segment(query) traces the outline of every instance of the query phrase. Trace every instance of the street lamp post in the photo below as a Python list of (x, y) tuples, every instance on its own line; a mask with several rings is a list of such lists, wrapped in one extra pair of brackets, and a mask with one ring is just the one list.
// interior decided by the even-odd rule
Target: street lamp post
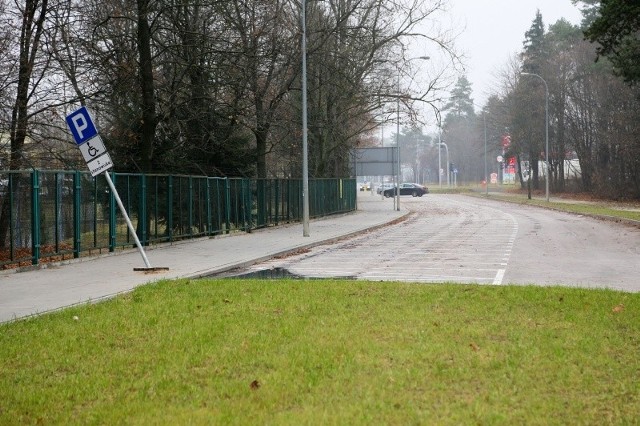
[(522, 72), (521, 75), (531, 76), (539, 78), (544, 84), (545, 88), (545, 154), (545, 160), (546, 174), (545, 179), (546, 201), (549, 202), (549, 183), (550, 177), (549, 154), (549, 121), (548, 108), (549, 92), (547, 82), (539, 75), (534, 73)]
[(441, 167), (441, 129), (439, 129), (438, 138), (438, 186), (441, 187), (442, 168)]
[[(400, 209), (400, 182), (402, 174), (401, 170), (400, 151), (400, 111), (400, 76), (401, 70), (398, 66), (397, 85), (397, 89), (398, 91), (396, 107), (397, 107), (397, 128), (396, 137), (397, 159), (397, 167), (396, 198), (396, 210), (399, 211)], [(424, 60), (430, 60), (430, 56), (422, 56), (408, 59), (408, 61), (417, 59)]]
[(487, 197), (489, 193), (488, 185), (489, 185), (488, 171), (487, 164), (487, 134), (486, 115), (485, 111), (483, 111), (484, 133), (484, 168), (486, 195)]
[(302, 0), (301, 4), (302, 36), (301, 46), (302, 54), (302, 146), (303, 152), (302, 163), (302, 174), (303, 186), (302, 191), (303, 213), (303, 237), (310, 237), (309, 228), (309, 196), (308, 173), (308, 140), (307, 117), (307, 90), (306, 55), (306, 0)]
[(397, 81), (397, 88), (398, 92), (397, 103), (397, 125), (396, 138), (397, 160), (397, 167), (396, 190), (396, 210), (400, 212), (400, 185), (401, 171), (400, 148), (400, 141), (399, 137), (400, 127), (400, 104), (399, 100), (400, 90), (400, 70), (398, 70)]
[(449, 164), (450, 166), (450, 160), (448, 146), (445, 142), (441, 142), (441, 144), (445, 146), (447, 158), (447, 169), (446, 167), (447, 173), (447, 187), (449, 187), (451, 183), (450, 174), (450, 169)]
[[(446, 150), (447, 160), (447, 186), (448, 188), (450, 184), (449, 165), (449, 160), (450, 162), (449, 156), (449, 152), (447, 144), (443, 142), (439, 142), (438, 144), (439, 162), (439, 169), (442, 169), (441, 168), (441, 162), (440, 157), (441, 159), (440, 153), (441, 147), (444, 146)], [(438, 171), (440, 175), (440, 170)]]

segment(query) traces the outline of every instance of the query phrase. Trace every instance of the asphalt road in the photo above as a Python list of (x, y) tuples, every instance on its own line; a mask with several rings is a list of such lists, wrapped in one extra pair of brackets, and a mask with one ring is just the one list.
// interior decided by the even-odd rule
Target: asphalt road
[(477, 283), (494, 285), (515, 284), (558, 285), (597, 288), (613, 288), (628, 291), (640, 291), (640, 229), (621, 224), (543, 209), (457, 195), (440, 195), (430, 194), (420, 198), (403, 197), (401, 205), (412, 212), (403, 222), (329, 245), (316, 247), (304, 253), (255, 265), (250, 270), (286, 270), (293, 274), (308, 277), (350, 277), (360, 279), (394, 281)]

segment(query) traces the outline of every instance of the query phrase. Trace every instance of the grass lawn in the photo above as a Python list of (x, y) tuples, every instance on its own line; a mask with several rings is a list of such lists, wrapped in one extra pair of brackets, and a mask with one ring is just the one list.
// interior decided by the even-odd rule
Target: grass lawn
[(631, 209), (627, 209), (623, 207), (618, 207), (611, 203), (587, 203), (583, 204), (579, 203), (547, 201), (540, 199), (534, 199), (530, 200), (520, 197), (507, 197), (507, 201), (516, 202), (520, 204), (534, 205), (552, 209), (580, 214), (596, 216), (605, 216), (640, 221), (640, 210)]
[(414, 284), (332, 280), (178, 280), (149, 285), (107, 302), (73, 308), (22, 321), (0, 325), (0, 424), (292, 424), (637, 424), (640, 414), (640, 294), (565, 288)]
[[(599, 217), (599, 216), (640, 221), (640, 204), (631, 202), (627, 203), (601, 200), (594, 200), (582, 201), (578, 195), (576, 200), (571, 201), (571, 194), (563, 194), (567, 197), (567, 201), (563, 201), (553, 200), (549, 202), (539, 196), (528, 200), (528, 194), (521, 192), (507, 192), (498, 194), (491, 194), (489, 199), (515, 203), (525, 205), (530, 205), (568, 212)], [(464, 194), (480, 198), (485, 198), (484, 192), (469, 192), (462, 191)]]

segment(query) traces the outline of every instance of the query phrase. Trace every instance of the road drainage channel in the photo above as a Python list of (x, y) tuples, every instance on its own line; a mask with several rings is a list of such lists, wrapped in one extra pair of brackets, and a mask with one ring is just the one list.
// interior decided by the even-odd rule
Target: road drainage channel
[(286, 279), (304, 280), (319, 279), (355, 279), (355, 277), (349, 276), (325, 277), (308, 277), (292, 273), (288, 269), (279, 267), (271, 268), (256, 270), (233, 270), (218, 274), (209, 275), (205, 278), (245, 279), (263, 279), (267, 280)]

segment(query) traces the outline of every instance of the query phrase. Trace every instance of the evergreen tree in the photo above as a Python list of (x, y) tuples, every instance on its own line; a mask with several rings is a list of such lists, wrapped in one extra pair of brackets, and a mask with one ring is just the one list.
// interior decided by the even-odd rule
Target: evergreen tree
[(481, 135), (478, 131), (477, 118), (474, 108), (471, 85), (466, 76), (462, 75), (457, 81), (448, 103), (443, 108), (447, 113), (444, 121), (442, 137), (448, 148), (450, 156), (450, 162), (456, 166), (450, 164), (445, 167), (458, 169), (460, 176), (460, 181), (477, 181), (483, 178), (482, 158), (483, 152), (483, 145)]
[(617, 74), (623, 77), (627, 82), (632, 83), (640, 81), (640, 35), (640, 2), (625, 0), (601, 0), (597, 17), (590, 24), (585, 33), (586, 38), (592, 42), (596, 42), (600, 45), (596, 50), (599, 57), (607, 57), (612, 63)]
[(525, 39), (523, 43), (524, 48), (521, 55), (522, 63), (522, 71), (532, 73), (540, 74), (544, 60), (547, 56), (547, 48), (545, 40), (545, 29), (541, 13), (537, 10), (536, 15), (529, 30), (525, 31)]
[[(509, 151), (505, 153), (507, 157), (515, 156), (520, 161), (530, 161), (533, 177), (533, 189), (539, 189), (539, 177), (538, 162), (544, 159), (545, 154), (541, 155), (544, 150), (545, 108), (545, 88), (538, 78), (524, 77), (519, 80), (518, 85), (512, 96), (512, 116), (510, 130), (512, 141)], [(548, 45), (545, 35), (545, 29), (542, 16), (538, 10), (530, 28), (525, 34), (521, 56), (522, 63), (521, 72), (534, 73), (543, 77), (548, 55)]]
[(471, 84), (465, 75), (461, 75), (458, 79), (454, 88), (451, 92), (451, 95), (448, 103), (443, 107), (443, 111), (448, 113), (445, 121), (452, 119), (467, 118), (475, 116), (475, 113), (473, 103), (473, 99), (471, 98), (472, 90)]
[(576, 6), (580, 5), (583, 18), (581, 24), (582, 27), (585, 28), (589, 27), (598, 16), (598, 11), (600, 0), (572, 0), (572, 3)]

